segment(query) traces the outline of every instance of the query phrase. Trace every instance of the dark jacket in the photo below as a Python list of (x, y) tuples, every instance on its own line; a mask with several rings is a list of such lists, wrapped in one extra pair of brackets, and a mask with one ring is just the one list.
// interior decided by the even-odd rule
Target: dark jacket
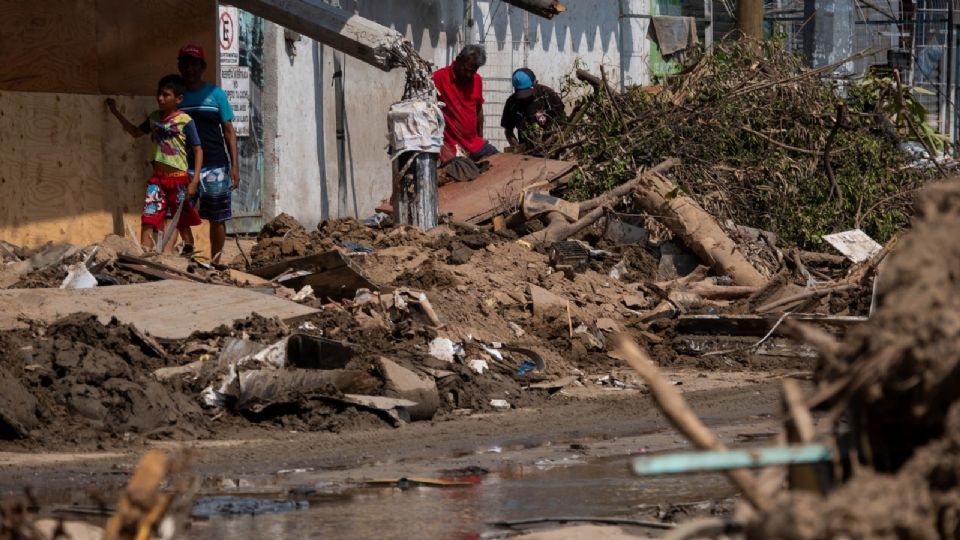
[(535, 84), (532, 95), (524, 99), (518, 99), (515, 94), (510, 96), (505, 103), (500, 126), (509, 131), (517, 130), (517, 139), (524, 145), (535, 144), (542, 140), (543, 133), (549, 131), (558, 123), (562, 122), (565, 116), (563, 103), (559, 94), (549, 87), (541, 84)]

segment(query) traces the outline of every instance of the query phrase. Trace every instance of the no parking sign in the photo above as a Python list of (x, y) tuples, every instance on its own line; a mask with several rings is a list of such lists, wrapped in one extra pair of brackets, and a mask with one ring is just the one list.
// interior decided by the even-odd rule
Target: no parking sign
[(229, 6), (219, 5), (219, 11), (218, 30), (219, 52), (220, 66), (235, 66), (239, 65), (239, 24), (238, 9), (234, 7)]

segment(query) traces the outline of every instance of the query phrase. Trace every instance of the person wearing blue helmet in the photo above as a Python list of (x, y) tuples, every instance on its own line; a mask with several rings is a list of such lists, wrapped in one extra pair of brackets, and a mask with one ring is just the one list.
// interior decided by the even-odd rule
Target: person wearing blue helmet
[(549, 132), (559, 123), (565, 120), (564, 106), (561, 97), (552, 88), (538, 83), (534, 72), (527, 68), (519, 68), (512, 75), (513, 94), (506, 100), (500, 124), (504, 128), (506, 137), (511, 146), (520, 147), (525, 151), (535, 151), (544, 138), (544, 134)]

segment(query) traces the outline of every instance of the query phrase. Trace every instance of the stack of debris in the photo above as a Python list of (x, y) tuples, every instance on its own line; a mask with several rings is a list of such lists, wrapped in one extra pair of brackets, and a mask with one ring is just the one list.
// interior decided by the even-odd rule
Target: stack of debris
[(677, 73), (654, 87), (632, 87), (620, 95), (601, 79), (579, 71), (580, 78), (592, 84), (596, 92), (581, 98), (574, 108), (570, 124), (539, 152), (549, 158), (575, 160), (580, 164), (567, 189), (567, 198), (585, 201), (633, 178), (639, 166), (653, 166), (669, 156), (679, 160), (671, 175), (677, 193), (687, 193), (722, 224), (725, 220), (777, 233), (784, 245), (817, 248), (824, 234), (858, 227), (883, 243), (909, 222), (910, 204), (916, 189), (931, 178), (941, 176), (949, 165), (917, 158), (901, 150), (901, 141), (914, 141), (934, 157), (943, 147), (942, 137), (924, 128), (925, 113), (912, 90), (893, 78), (876, 75), (845, 85), (843, 94), (834, 84), (820, 77), (853, 58), (818, 69), (808, 69), (804, 58), (786, 49), (781, 41), (756, 42), (746, 39), (716, 43), (711, 51), (692, 55)]
[[(930, 187), (922, 194), (919, 221), (884, 261), (877, 289), (876, 311), (872, 318), (841, 340), (807, 323), (792, 321), (784, 323), (793, 339), (816, 348), (819, 357), (815, 374), (816, 387), (806, 396), (796, 381), (786, 379), (783, 385), (784, 429), (773, 446), (730, 451), (709, 431), (630, 336), (621, 335), (613, 355), (627, 361), (645, 380), (662, 411), (701, 452), (636, 458), (632, 468), (638, 475), (724, 471), (743, 492), (743, 503), (731, 518), (694, 520), (677, 529), (675, 538), (731, 538), (811, 540), (834, 538), (957, 538), (960, 533), (958, 496), (960, 472), (960, 362), (955, 351), (960, 328), (956, 321), (960, 305), (955, 267), (960, 263), (960, 242), (952, 232), (960, 223), (960, 191), (954, 181)], [(824, 411), (816, 421), (810, 410)], [(747, 470), (753, 468), (764, 470), (759, 476)]]

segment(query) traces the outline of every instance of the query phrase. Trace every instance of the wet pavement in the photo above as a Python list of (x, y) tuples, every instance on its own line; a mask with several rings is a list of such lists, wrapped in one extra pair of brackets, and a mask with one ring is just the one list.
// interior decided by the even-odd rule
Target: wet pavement
[[(653, 518), (658, 504), (678, 504), (723, 499), (734, 495), (735, 491), (721, 474), (637, 479), (628, 472), (629, 457), (584, 459), (569, 455), (563, 458), (539, 460), (535, 465), (512, 465), (485, 475), (449, 477), (443, 479), (469, 484), (449, 487), (435, 487), (412, 484), (402, 487), (348, 487), (333, 484), (296, 487), (288, 491), (286, 496), (256, 497), (251, 492), (269, 488), (252, 481), (236, 480), (236, 491), (248, 493), (249, 502), (225, 499), (223, 512), (210, 512), (216, 505), (208, 502), (203, 505), (204, 518), (195, 520), (186, 538), (277, 539), (319, 537), (362, 539), (377, 537), (404, 538), (486, 538), (501, 536), (507, 530), (489, 525), (497, 521), (548, 517), (552, 518), (573, 516), (614, 517), (648, 520)], [(297, 482), (295, 474), (286, 481)]]

